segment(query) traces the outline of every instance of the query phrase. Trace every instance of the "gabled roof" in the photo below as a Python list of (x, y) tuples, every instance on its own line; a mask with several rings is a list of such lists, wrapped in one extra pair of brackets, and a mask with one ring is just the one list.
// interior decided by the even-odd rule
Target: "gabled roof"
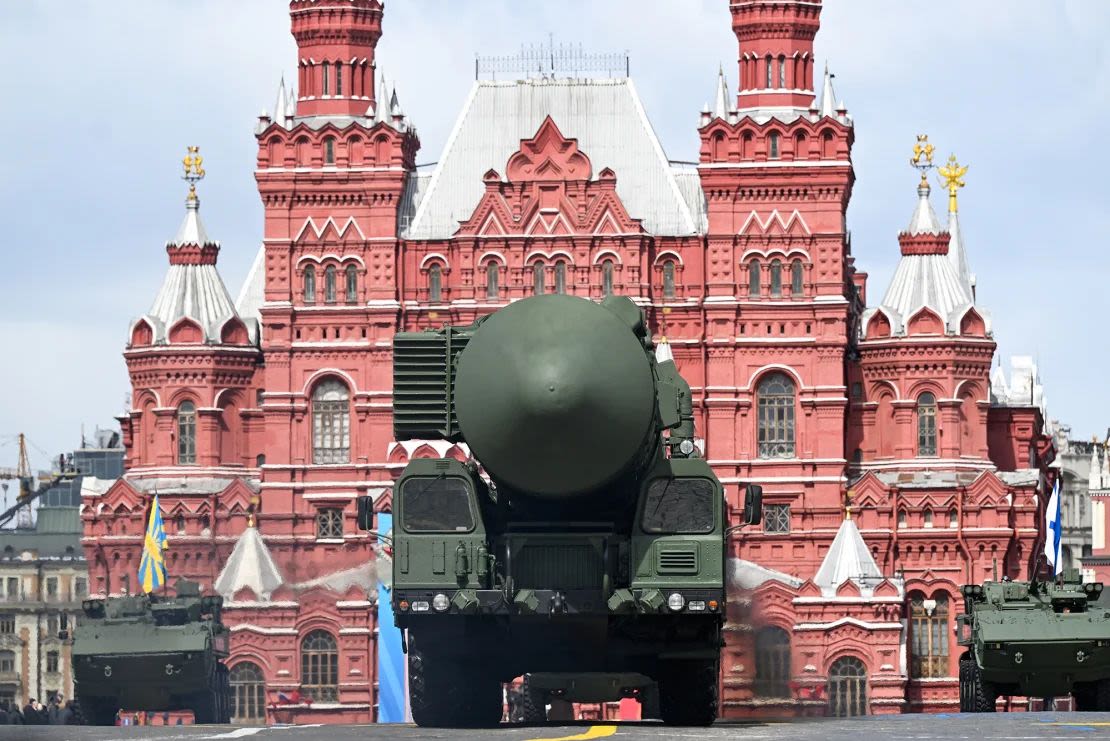
[(509, 158), (520, 149), (521, 142), (533, 136), (549, 115), (567, 137), (577, 140), (579, 149), (590, 158), (596, 174), (610, 167), (617, 175), (617, 191), (633, 219), (642, 219), (645, 230), (654, 235), (695, 235), (698, 228), (630, 79), (532, 79), (505, 82), (487, 81), (476, 82), (415, 212), (408, 234), (409, 239), (446, 239), (456, 233), (460, 222), (469, 218), (484, 191), (483, 175), (491, 169), (503, 171)]
[(246, 528), (238, 540), (222, 571), (214, 584), (214, 589), (228, 600), (232, 600), (235, 594), (245, 588), (249, 588), (260, 601), (267, 601), (272, 593), (283, 583), (283, 578), (269, 550), (265, 544), (257, 528), (252, 525)]

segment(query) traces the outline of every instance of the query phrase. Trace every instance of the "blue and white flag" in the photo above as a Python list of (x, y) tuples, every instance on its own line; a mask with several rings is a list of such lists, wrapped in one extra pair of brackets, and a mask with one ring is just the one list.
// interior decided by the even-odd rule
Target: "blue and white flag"
[(1053, 489), (1045, 510), (1045, 553), (1048, 565), (1053, 568), (1053, 576), (1059, 575), (1063, 569), (1061, 554), (1062, 528), (1060, 485), (1059, 476), (1054, 481)]
[(166, 571), (162, 551), (166, 549), (166, 537), (157, 493), (155, 494), (144, 540), (144, 546), (140, 562), (138, 574), (140, 584), (144, 593), (149, 594), (166, 583)]

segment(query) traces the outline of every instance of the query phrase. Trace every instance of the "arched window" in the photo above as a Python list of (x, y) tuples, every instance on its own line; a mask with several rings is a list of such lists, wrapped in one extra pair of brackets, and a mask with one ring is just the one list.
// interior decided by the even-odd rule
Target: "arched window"
[(355, 303), (357, 300), (357, 286), (358, 282), (356, 265), (348, 265), (345, 270), (346, 294), (346, 301), (349, 303)]
[(603, 296), (609, 297), (613, 292), (613, 284), (614, 264), (612, 260), (605, 260), (602, 264), (602, 288)]
[(533, 289), (535, 295), (542, 295), (545, 291), (545, 264), (541, 261), (537, 261), (533, 266)]
[(778, 160), (780, 157), (780, 135), (776, 132), (771, 132), (768, 137), (769, 144), (768, 157), (771, 160)]
[(343, 95), (343, 65), (340, 61), (335, 64), (335, 76), (336, 80), (335, 89), (335, 93), (338, 97)]
[(857, 658), (848, 656), (840, 658), (830, 667), (827, 691), (830, 715), (836, 717), (853, 717), (867, 714), (867, 685), (866, 670), (862, 662)]
[(783, 373), (774, 373), (767, 376), (759, 383), (757, 391), (758, 401), (758, 454), (760, 458), (795, 458), (795, 420), (794, 383)]
[(196, 408), (193, 402), (185, 401), (179, 406), (177, 416), (178, 452), (178, 463), (182, 465), (191, 465), (196, 463)]
[(264, 678), (261, 669), (253, 662), (240, 662), (230, 669), (229, 678), (231, 693), (231, 714), (233, 723), (260, 723), (265, 721), (265, 709), (266, 703)]
[(749, 276), (749, 296), (752, 298), (759, 298), (761, 291), (761, 265), (757, 260), (753, 260), (748, 266)]
[(330, 96), (330, 64), (327, 62), (323, 62), (321, 66), (322, 72), (322, 96)]
[(786, 88), (786, 58), (783, 54), (778, 57), (779, 73), (778, 88)]
[(295, 148), (295, 157), (297, 166), (301, 167), (305, 167), (311, 164), (311, 147), (309, 141), (305, 136), (297, 140)]
[(801, 261), (796, 260), (792, 263), (791, 270), (791, 295), (797, 297), (802, 295), (804, 290), (803, 281), (804, 283), (804, 269)]
[(907, 514), (905, 510), (898, 510), (897, 517), (897, 526), (899, 529), (903, 529), (907, 527)]
[(184, 516), (179, 514), (175, 518), (175, 526), (176, 534), (181, 535), (186, 533), (186, 522)]
[(336, 290), (337, 272), (334, 265), (330, 265), (325, 268), (325, 276), (324, 297), (325, 303), (331, 304), (336, 302)]
[(555, 277), (555, 293), (560, 294), (566, 294), (566, 262), (560, 261), (555, 263), (554, 269)]
[(727, 158), (727, 150), (725, 137), (723, 133), (717, 132), (712, 139), (712, 159), (715, 161), (721, 161)]
[(757, 697), (770, 698), (784, 698), (790, 696), (791, 660), (790, 635), (787, 631), (777, 627), (768, 627), (758, 630), (755, 639), (755, 668), (754, 693)]
[(943, 593), (937, 593), (933, 599), (925, 599), (923, 594), (916, 593), (911, 596), (910, 604), (911, 650), (911, 676), (915, 678), (934, 678), (947, 677), (949, 673), (949, 643), (948, 596)]
[(489, 261), (486, 266), (486, 298), (489, 300), (495, 300), (499, 298), (499, 279), (500, 265), (493, 261)]
[(765, 59), (765, 88), (769, 89), (773, 87), (773, 57), (769, 55)]
[(341, 381), (330, 379), (318, 384), (313, 392), (312, 401), (313, 435), (313, 464), (337, 464), (349, 462), (349, 393), (347, 388)]
[(948, 527), (953, 529), (958, 527), (958, 510), (954, 508), (951, 508), (948, 514)]
[(937, 456), (937, 432), (936, 417), (937, 411), (936, 398), (932, 393), (926, 392), (919, 397), (917, 410), (918, 420), (918, 456)]
[(782, 297), (782, 262), (776, 259), (772, 261), (770, 269), (770, 288), (772, 297)]
[(324, 156), (324, 164), (330, 166), (335, 164), (335, 145), (336, 141), (334, 137), (325, 137), (323, 142)]
[(429, 301), (439, 303), (442, 299), (442, 272), (441, 268), (438, 264), (434, 264), (429, 268), (428, 277), (428, 283)]
[(303, 297), (305, 303), (316, 303), (316, 271), (314, 266), (310, 265), (304, 269), (304, 286)]
[(301, 643), (301, 690), (315, 702), (330, 702), (337, 700), (338, 690), (338, 651), (335, 639), (329, 632), (317, 630), (308, 634)]
[(675, 295), (675, 262), (672, 260), (668, 260), (663, 263), (663, 298), (673, 298)]
[(930, 508), (926, 508), (923, 513), (923, 527), (928, 528), (933, 528), (933, 512)]

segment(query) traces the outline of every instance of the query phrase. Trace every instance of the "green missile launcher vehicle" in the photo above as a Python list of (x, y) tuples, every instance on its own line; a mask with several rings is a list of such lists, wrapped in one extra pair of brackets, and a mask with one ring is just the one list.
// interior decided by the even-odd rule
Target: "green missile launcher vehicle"
[(1072, 694), (1078, 710), (1110, 711), (1110, 600), (1104, 600), (1102, 583), (1083, 583), (1077, 570), (1067, 570), (1060, 581), (993, 581), (963, 587), (965, 612), (957, 617), (958, 643), (967, 649), (959, 661), (960, 712), (993, 712), (999, 696), (1026, 696), (1036, 698), (1052, 698)]
[(193, 710), (196, 723), (228, 723), (230, 719), (228, 671), (222, 660), (228, 656), (229, 632), (221, 622), (222, 596), (200, 596), (198, 583), (179, 579), (175, 587), (176, 596), (146, 595), (84, 600), (82, 616), (73, 634), (73, 666), (76, 698), (86, 721), (95, 725), (113, 725), (118, 711), (154, 711)]
[[(422, 726), (480, 726), (497, 724), (502, 717), (502, 684), (524, 675), (525, 721), (543, 721), (546, 706), (637, 697), (649, 714), (674, 724), (707, 725), (716, 718), (725, 588), (725, 549), (729, 520), (722, 486), (696, 448), (690, 390), (665, 346), (655, 353), (642, 311), (627, 297), (610, 297), (600, 304), (564, 295), (544, 295), (518, 301), (470, 325), (394, 337), (394, 429), (396, 439), (439, 439), (466, 444), (479, 466), (450, 459), (417, 459), (408, 464), (394, 485), (393, 600), (397, 625), (406, 631), (412, 718)], [(756, 525), (761, 514), (760, 487), (746, 488), (744, 522)], [(359, 500), (359, 524), (368, 530), (372, 524), (372, 502)]]

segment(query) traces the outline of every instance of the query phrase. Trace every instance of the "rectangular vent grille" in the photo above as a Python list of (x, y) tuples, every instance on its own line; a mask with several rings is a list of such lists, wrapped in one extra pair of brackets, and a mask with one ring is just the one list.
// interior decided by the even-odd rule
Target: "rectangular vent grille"
[(528, 545), (523, 547), (511, 565), (516, 588), (549, 589), (599, 589), (602, 585), (602, 560), (597, 550), (588, 545)]
[(455, 383), (455, 360), (469, 340), (469, 335), (454, 328), (447, 328), (436, 332), (400, 333), (394, 337), (394, 403), (393, 408), (394, 432), (397, 440), (414, 439), (455, 439), (459, 433), (453, 400), (453, 391)]
[(657, 552), (656, 566), (657, 573), (661, 575), (694, 574), (698, 573), (698, 562), (696, 546), (679, 549), (675, 548), (661, 549)]

